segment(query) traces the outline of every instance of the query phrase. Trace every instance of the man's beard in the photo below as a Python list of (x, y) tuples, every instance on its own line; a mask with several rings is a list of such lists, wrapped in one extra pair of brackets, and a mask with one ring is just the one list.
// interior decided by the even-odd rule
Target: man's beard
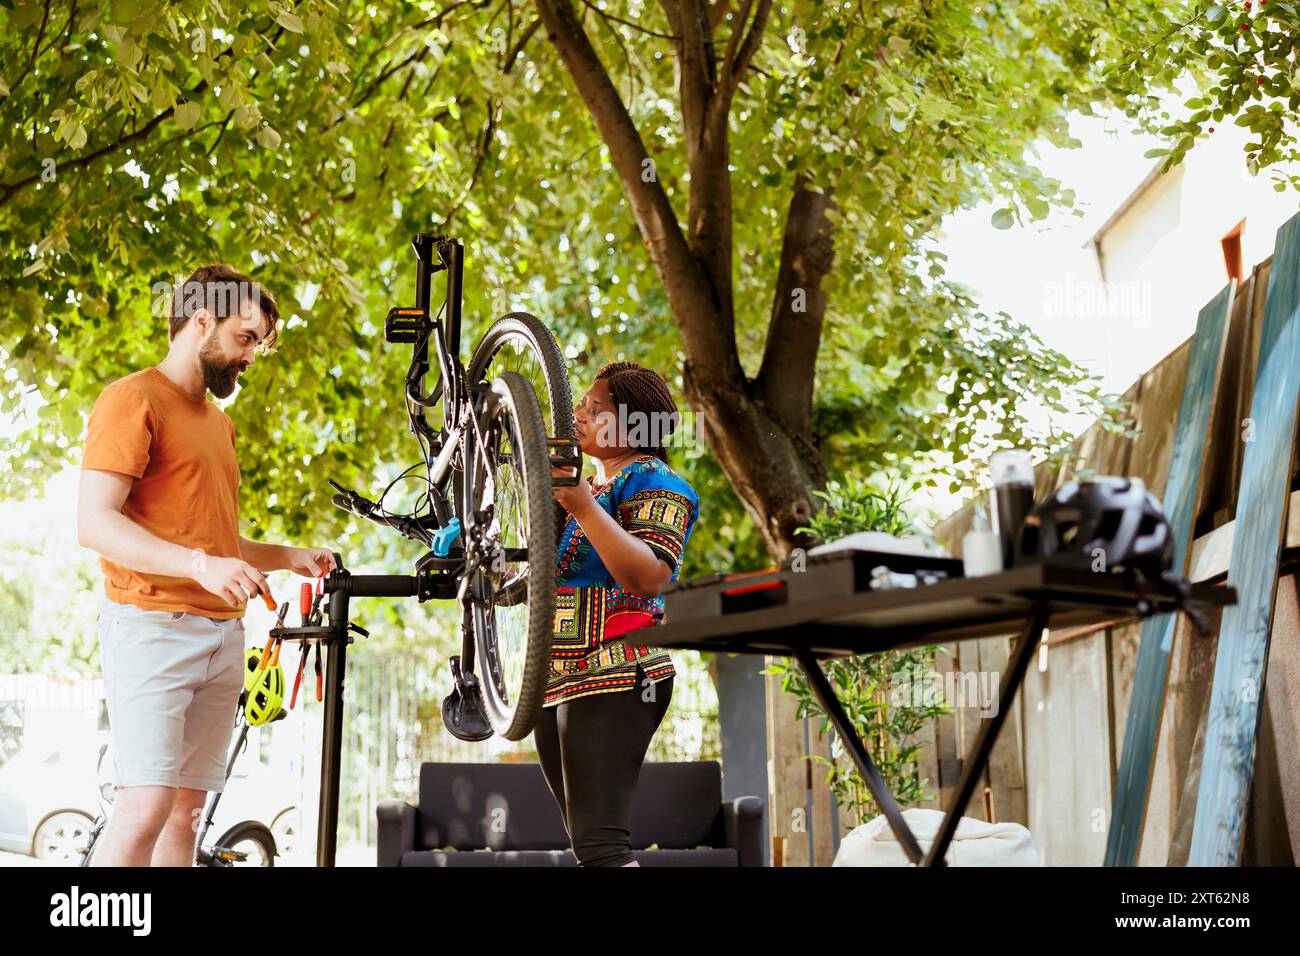
[(238, 359), (230, 360), (225, 358), (217, 347), (215, 341), (209, 340), (200, 349), (199, 357), (205, 388), (213, 393), (218, 399), (224, 399), (233, 393), (237, 383), (237, 372), (243, 369), (243, 361)]

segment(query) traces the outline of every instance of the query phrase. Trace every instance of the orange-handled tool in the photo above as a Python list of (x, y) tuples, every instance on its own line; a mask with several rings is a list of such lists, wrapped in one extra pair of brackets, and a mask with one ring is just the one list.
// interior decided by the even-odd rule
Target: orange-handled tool
[(303, 642), (300, 649), (300, 660), (295, 679), (290, 705), (291, 711), (295, 706), (298, 693), (308, 653), (306, 642)]
[(276, 639), (272, 637), (268, 641), (259, 663), (258, 670), (260, 672), (266, 668), (270, 659), (273, 647), (276, 643)]
[(321, 667), (321, 660), (320, 643), (316, 642), (314, 661), (314, 667), (316, 679), (316, 695), (318, 703), (323, 701), (323, 683)]
[(277, 612), (277, 606), (275, 601), (271, 594), (270, 595), (269, 591), (260, 593), (262, 598), (269, 611), (273, 613)]
[[(265, 669), (267, 665), (274, 645), (278, 646), (277, 638), (271, 637), (268, 641), (259, 663), (258, 670), (259, 672)], [(289, 605), (287, 602), (279, 608), (275, 626), (278, 627), (283, 624), (284, 618), (288, 611)], [(276, 660), (278, 660), (278, 649), (276, 655)]]

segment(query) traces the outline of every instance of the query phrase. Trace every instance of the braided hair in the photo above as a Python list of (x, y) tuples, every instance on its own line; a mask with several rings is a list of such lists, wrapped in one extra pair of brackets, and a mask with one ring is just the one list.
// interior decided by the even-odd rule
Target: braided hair
[(680, 420), (679, 412), (664, 378), (654, 371), (635, 363), (619, 361), (607, 363), (599, 369), (595, 377), (597, 381), (605, 381), (618, 414), (622, 430), (634, 435), (636, 430), (628, 428), (627, 415), (632, 412), (643, 418), (649, 426), (645, 441), (633, 444), (629, 447), (648, 451), (667, 464), (666, 438), (677, 426)]

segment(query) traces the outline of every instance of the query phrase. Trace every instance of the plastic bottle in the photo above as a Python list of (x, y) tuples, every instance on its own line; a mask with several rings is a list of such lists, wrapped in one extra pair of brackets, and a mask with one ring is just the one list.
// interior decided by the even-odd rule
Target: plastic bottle
[(990, 527), (990, 523), (983, 503), (978, 503), (975, 507), (975, 512), (972, 527), (962, 538), (962, 558), (965, 577), (971, 577), (999, 573), (1003, 568), (1003, 560), (1001, 543), (998, 536)]

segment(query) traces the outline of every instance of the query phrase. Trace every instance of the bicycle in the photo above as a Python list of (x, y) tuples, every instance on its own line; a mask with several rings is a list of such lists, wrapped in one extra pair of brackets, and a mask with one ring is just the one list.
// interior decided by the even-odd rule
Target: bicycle
[[(431, 549), (415, 566), (415, 576), (428, 579), (417, 595), (421, 601), (448, 596), (444, 584), (456, 580), (456, 597), (463, 609), (461, 654), (450, 658), (453, 689), (441, 708), (446, 728), (461, 740), (482, 740), (497, 732), (511, 741), (526, 738), (537, 718), (547, 678), (554, 617), (557, 524), (552, 484), (576, 484), (577, 476), (552, 479), (551, 467), (580, 466), (569, 386), (560, 349), (546, 326), (529, 313), (508, 313), (489, 327), (466, 368), (459, 360), (464, 248), (456, 239), (421, 234), (412, 241), (417, 255), (416, 306), (391, 309), (385, 323), (385, 341), (414, 345), (405, 388), (409, 426), (421, 446), (427, 490), (415, 513), (396, 516), (374, 502), (331, 480), (337, 507), (394, 529)], [(448, 272), (446, 296), (437, 316), (429, 316), (430, 280), (440, 271)], [(431, 343), (435, 346), (439, 380), (426, 395), (423, 390)], [(441, 404), (441, 428), (430, 427), (424, 412)]]
[[(497, 318), (477, 344), (467, 367), (460, 360), (464, 246), (449, 236), (420, 234), (412, 240), (417, 262), (414, 307), (391, 308), (383, 324), (386, 342), (414, 346), (403, 389), (409, 428), (421, 447), (421, 460), (394, 479), (374, 501), (329, 479), (336, 507), (390, 528), (428, 548), (409, 575), (354, 575), (346, 570), (338, 553), (320, 597), (329, 596), (327, 624), (318, 598), (300, 627), (273, 627), (271, 638), (328, 647), (317, 865), (333, 866), (337, 830), (345, 655), (353, 633), (368, 634), (348, 619), (351, 597), (376, 596), (458, 601), (461, 607), (461, 652), (449, 660), (453, 688), (442, 703), (442, 719), (449, 732), (463, 740), (483, 740), (496, 733), (515, 741), (528, 736), (539, 714), (549, 670), (555, 608), (555, 556), (561, 524), (552, 488), (578, 484), (582, 460), (574, 434), (572, 402), (563, 357), (551, 332), (534, 316), (516, 311)], [(382, 506), (388, 492), (418, 467), (426, 489), (411, 513), (396, 514)], [(430, 312), (432, 279), (446, 271), (446, 296), (436, 314)], [(427, 393), (424, 382), (431, 369), (431, 346), (439, 378)], [(438, 427), (431, 426), (425, 413), (442, 407)], [(553, 477), (552, 468), (573, 469), (573, 474)]]
[[(200, 818), (202, 822), (197, 834), (195, 864), (201, 867), (225, 868), (241, 865), (272, 867), (278, 853), (275, 838), (268, 826), (252, 819), (231, 826), (211, 847), (205, 844), (222, 792), (208, 792)], [(113, 801), (111, 784), (105, 783), (99, 787), (100, 812), (89, 833), (87, 845), (82, 851), (79, 867), (88, 867), (93, 857), (97, 842), (107, 821), (109, 809)], [(241, 693), (236, 711), (236, 728), (238, 732), (232, 739), (226, 762), (225, 781), (229, 781), (236, 759), (245, 747), (249, 728), (244, 712), (248, 694), (246, 690)], [(97, 774), (101, 774), (108, 744), (100, 747)], [(283, 719), (288, 712), (283, 707), (272, 722)]]

